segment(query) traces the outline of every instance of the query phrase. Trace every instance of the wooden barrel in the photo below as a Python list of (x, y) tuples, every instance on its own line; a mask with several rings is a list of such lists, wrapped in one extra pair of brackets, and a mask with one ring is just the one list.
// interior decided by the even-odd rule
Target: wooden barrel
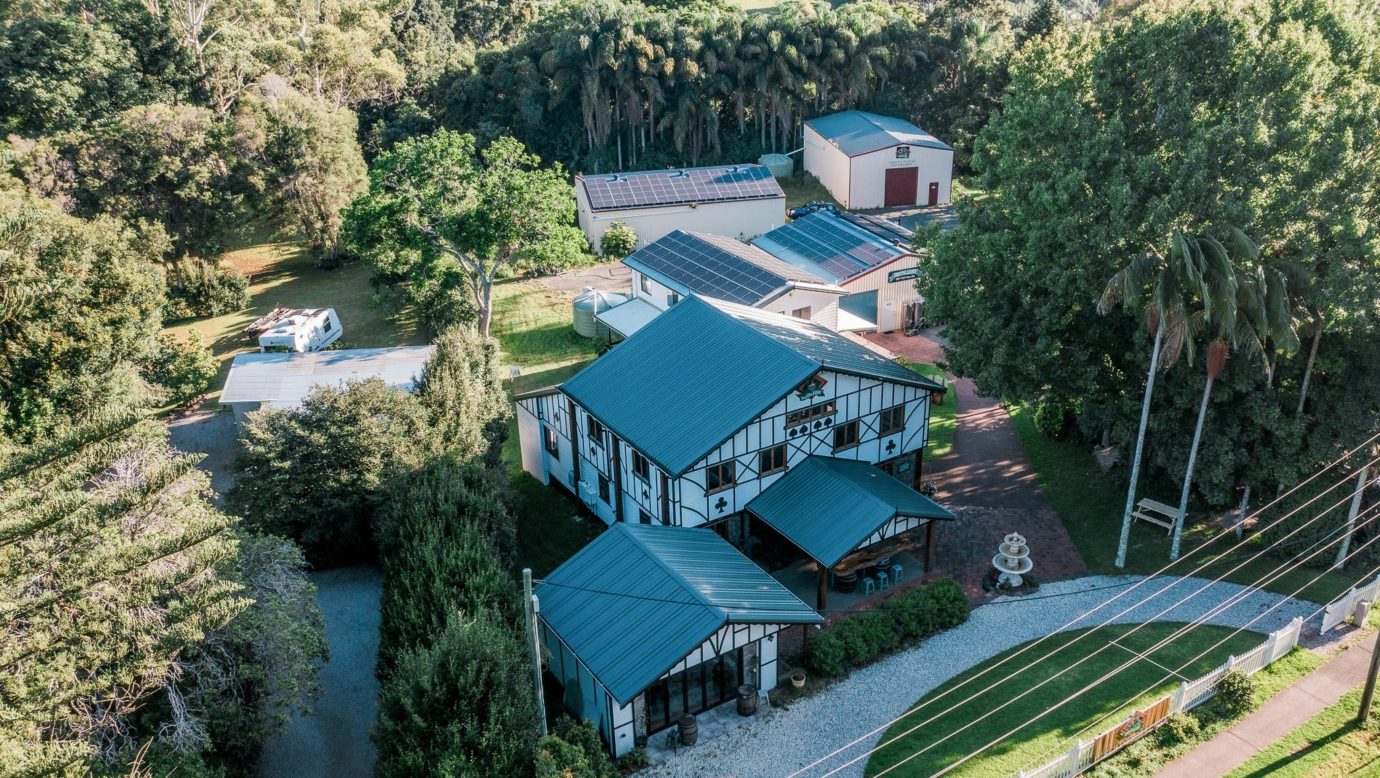
[(857, 587), (858, 575), (856, 570), (851, 570), (845, 573), (836, 573), (834, 576), (835, 589), (840, 592), (848, 593), (854, 591)]
[(688, 746), (692, 746), (696, 744), (698, 737), (698, 731), (697, 718), (692, 714), (687, 713), (680, 717), (679, 724), (680, 741), (682, 745)]
[(748, 717), (754, 715), (757, 709), (758, 698), (757, 689), (752, 685), (740, 685), (737, 691), (737, 711), (740, 716)]

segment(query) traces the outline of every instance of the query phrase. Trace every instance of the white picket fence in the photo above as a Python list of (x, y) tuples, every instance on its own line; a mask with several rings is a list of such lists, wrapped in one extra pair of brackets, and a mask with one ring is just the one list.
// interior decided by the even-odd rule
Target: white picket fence
[[(1300, 616), (1284, 627), (1270, 634), (1262, 644), (1244, 654), (1232, 656), (1222, 665), (1199, 678), (1183, 682), (1170, 696), (1167, 716), (1194, 708), (1212, 697), (1221, 678), (1232, 670), (1238, 670), (1250, 676), (1286, 655), (1296, 647), (1304, 620)], [(1123, 726), (1123, 721), (1088, 740), (1077, 739), (1067, 751), (1042, 765), (1018, 771), (1017, 778), (1071, 778), (1090, 768), (1097, 759), (1106, 757), (1153, 729), (1165, 719), (1161, 718), (1110, 750), (1097, 754), (1096, 744), (1105, 736)]]
[(1360, 588), (1353, 587), (1348, 593), (1327, 606), (1324, 613), (1321, 631), (1325, 633), (1345, 622), (1347, 618), (1351, 616), (1360, 602), (1375, 602), (1376, 595), (1380, 593), (1380, 575), (1375, 580)]

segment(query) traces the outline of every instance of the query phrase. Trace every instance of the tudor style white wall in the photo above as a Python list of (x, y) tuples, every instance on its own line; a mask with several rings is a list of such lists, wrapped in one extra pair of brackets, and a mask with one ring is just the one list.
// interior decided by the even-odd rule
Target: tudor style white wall
[[(822, 370), (826, 382), (823, 396), (801, 401), (794, 391), (741, 429), (679, 478), (673, 479), (649, 462), (649, 478), (645, 480), (634, 474), (632, 448), (606, 428), (599, 443), (588, 439), (588, 414), (558, 391), (518, 401), (519, 435), (537, 435), (539, 451), (531, 451), (527, 439), (522, 440), (524, 469), (544, 483), (558, 482), (577, 495), (587, 507), (609, 525), (617, 521), (617, 502), (622, 501), (624, 522), (646, 521), (689, 526), (700, 526), (735, 514), (786, 471), (759, 476), (759, 452), (783, 443), (787, 448), (787, 471), (812, 453), (881, 463), (922, 449), (927, 443), (930, 408), (930, 393), (918, 387)], [(735, 461), (736, 483), (731, 487), (710, 493), (706, 490), (706, 467), (730, 460)], [(786, 426), (789, 413), (832, 402), (836, 413), (805, 425)], [(898, 406), (906, 408), (904, 429), (882, 437), (878, 424), (881, 411)], [(859, 443), (842, 451), (833, 449), (833, 429), (854, 420), (859, 422)], [(556, 430), (556, 455), (546, 451), (544, 436), (547, 429)], [(571, 442), (570, 408), (573, 404), (577, 441)], [(579, 454), (579, 479), (575, 480), (571, 462), (576, 450)], [(600, 477), (607, 481), (609, 500), (600, 497)]]
[[(637, 720), (645, 704), (644, 693), (639, 693), (629, 704), (619, 705), (606, 688), (555, 632), (542, 623), (541, 635), (548, 668), (561, 682), (566, 691), (564, 703), (585, 719), (595, 723), (616, 758), (635, 748), (638, 738), (649, 735), (644, 730), (645, 722)], [(722, 628), (659, 677), (658, 681), (729, 652), (756, 644), (758, 660), (756, 685), (760, 694), (774, 689), (779, 682), (777, 636), (785, 625), (773, 624), (728, 624)]]
[(676, 229), (713, 233), (746, 240), (756, 237), (785, 224), (785, 198), (724, 202), (604, 211), (592, 211), (584, 187), (577, 182), (575, 186), (578, 222), (596, 253), (601, 253), (601, 239), (608, 226), (615, 221), (622, 221), (637, 232), (639, 249)]

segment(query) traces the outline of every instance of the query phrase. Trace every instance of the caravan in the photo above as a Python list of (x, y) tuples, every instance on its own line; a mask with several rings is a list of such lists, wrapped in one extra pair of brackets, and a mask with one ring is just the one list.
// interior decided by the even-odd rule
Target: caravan
[(251, 326), (251, 330), (258, 330), (259, 352), (302, 352), (319, 351), (326, 348), (339, 339), (342, 333), (342, 328), (334, 308), (304, 309), (289, 309), (279, 308)]

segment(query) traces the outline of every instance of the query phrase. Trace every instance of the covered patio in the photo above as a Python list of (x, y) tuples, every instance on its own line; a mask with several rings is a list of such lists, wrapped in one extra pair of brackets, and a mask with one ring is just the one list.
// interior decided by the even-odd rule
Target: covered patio
[(804, 553), (804, 560), (777, 570), (773, 576), (807, 602), (812, 588), (816, 611), (827, 611), (833, 591), (836, 605), (845, 607), (910, 578), (918, 578), (933, 567), (933, 551), (937, 543), (938, 521), (956, 521), (954, 514), (868, 462), (811, 455), (746, 505), (749, 515)]

